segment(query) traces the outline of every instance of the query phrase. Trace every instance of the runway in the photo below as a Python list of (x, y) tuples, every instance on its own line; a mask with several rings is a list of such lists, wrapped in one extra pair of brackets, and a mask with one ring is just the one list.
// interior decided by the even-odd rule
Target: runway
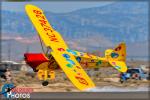
[(90, 100), (97, 99), (135, 99), (133, 100), (140, 99), (148, 99), (149, 97), (149, 96), (148, 92), (119, 92), (121, 93), (117, 92), (108, 92), (110, 93), (106, 92), (69, 92), (55, 93), (51, 92), (53, 93), (35, 93), (31, 94), (31, 98), (34, 99), (39, 100), (37, 99), (42, 100), (40, 99), (44, 100), (49, 99), (47, 100), (62, 99), (68, 100), (67, 99), (69, 100), (72, 99), (92, 99)]
[[(149, 92), (35, 92), (30, 95), (32, 97), (29, 99), (24, 99), (27, 100), (61, 100), (59, 99), (63, 100), (82, 99), (84, 100), (87, 99), (85, 100), (89, 99), (93, 100), (94, 99), (102, 100), (107, 99), (118, 99), (118, 100), (122, 99), (126, 99), (130, 100), (128, 99), (135, 100), (140, 99), (149, 100), (150, 96), (149, 97)], [(1, 94), (0, 100), (6, 100), (8, 99), (4, 98)]]

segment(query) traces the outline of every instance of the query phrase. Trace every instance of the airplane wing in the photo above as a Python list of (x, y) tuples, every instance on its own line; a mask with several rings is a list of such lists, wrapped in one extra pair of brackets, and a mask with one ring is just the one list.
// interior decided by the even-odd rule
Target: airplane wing
[(33, 5), (29, 4), (25, 6), (25, 8), (26, 12), (29, 17), (31, 21), (35, 27), (39, 35), (43, 41), (46, 46), (47, 47), (51, 47), (53, 51), (57, 51), (58, 48), (63, 47), (64, 49), (68, 48), (66, 44), (60, 34), (52, 28), (52, 26), (50, 25), (43, 12), (42, 9), (39, 8)]
[(86, 89), (95, 87), (94, 83), (92, 81), (86, 73), (81, 67), (79, 63), (76, 60), (73, 55), (72, 55), (66, 51), (68, 48), (66, 44), (60, 34), (52, 28), (48, 22), (48, 21), (43, 13), (43, 11), (39, 8), (33, 5), (28, 4), (25, 8), (27, 13), (27, 14), (35, 27), (39, 34), (39, 35), (47, 47), (51, 47), (53, 51), (54, 52), (51, 52), (52, 55), (55, 59), (59, 65), (68, 77), (77, 88), (81, 90), (85, 90)]
[(80, 65), (76, 60), (74, 56), (66, 51), (63, 51), (58, 53), (54, 52), (51, 52), (51, 53), (55, 59), (57, 61), (59, 65), (68, 77), (77, 88), (81, 90), (85, 90), (90, 88), (94, 88), (95, 86), (91, 79), (89, 77)]
[(114, 61), (112, 60), (108, 62), (116, 69), (121, 72), (126, 72), (127, 71), (127, 67), (124, 61)]

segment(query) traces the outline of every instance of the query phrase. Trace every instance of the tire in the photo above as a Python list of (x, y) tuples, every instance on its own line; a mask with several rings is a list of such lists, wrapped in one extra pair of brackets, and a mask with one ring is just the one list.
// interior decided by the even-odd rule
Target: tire
[(139, 75), (139, 80), (141, 80), (142, 79)]
[(43, 81), (42, 84), (44, 86), (46, 86), (50, 83), (47, 81)]

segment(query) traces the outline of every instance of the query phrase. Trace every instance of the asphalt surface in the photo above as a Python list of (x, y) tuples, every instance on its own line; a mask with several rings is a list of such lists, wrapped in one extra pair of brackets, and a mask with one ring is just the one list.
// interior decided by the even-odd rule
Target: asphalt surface
[[(138, 99), (142, 100), (140, 99), (148, 100), (150, 99), (149, 92), (119, 92), (121, 93), (117, 92), (62, 92), (58, 93), (57, 91), (57, 93), (53, 92), (44, 92), (40, 93), (32, 93), (31, 96), (30, 100), (55, 100), (60, 99), (58, 100), (62, 99), (61, 100), (65, 99), (63, 100), (78, 99), (85, 99), (83, 100), (87, 99), (85, 100), (89, 99), (93, 100), (94, 99), (99, 99), (97, 100), (102, 99), (100, 100), (109, 99), (113, 99), (117, 100), (116, 99), (120, 100), (121, 99), (125, 99), (130, 100), (128, 99), (134, 100), (138, 100)], [(5, 100), (2, 96), (2, 98), (0, 100)], [(28, 98), (27, 100), (29, 100)]]

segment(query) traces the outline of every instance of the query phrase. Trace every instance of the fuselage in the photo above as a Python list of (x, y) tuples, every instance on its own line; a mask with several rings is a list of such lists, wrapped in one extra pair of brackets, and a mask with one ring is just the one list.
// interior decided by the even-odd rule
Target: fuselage
[[(44, 53), (25, 53), (24, 55), (26, 63), (35, 71), (41, 68), (41, 67), (44, 68), (54, 69), (56, 70), (61, 68), (59, 66), (53, 57), (51, 56), (53, 55), (49, 55), (47, 58)], [(106, 67), (110, 66), (110, 65), (107, 60), (106, 58), (102, 57), (100, 59), (100, 57), (91, 59), (93, 57), (90, 55), (88, 56), (83, 58), (82, 56), (74, 55), (76, 59), (81, 65), (84, 68), (95, 68)]]

